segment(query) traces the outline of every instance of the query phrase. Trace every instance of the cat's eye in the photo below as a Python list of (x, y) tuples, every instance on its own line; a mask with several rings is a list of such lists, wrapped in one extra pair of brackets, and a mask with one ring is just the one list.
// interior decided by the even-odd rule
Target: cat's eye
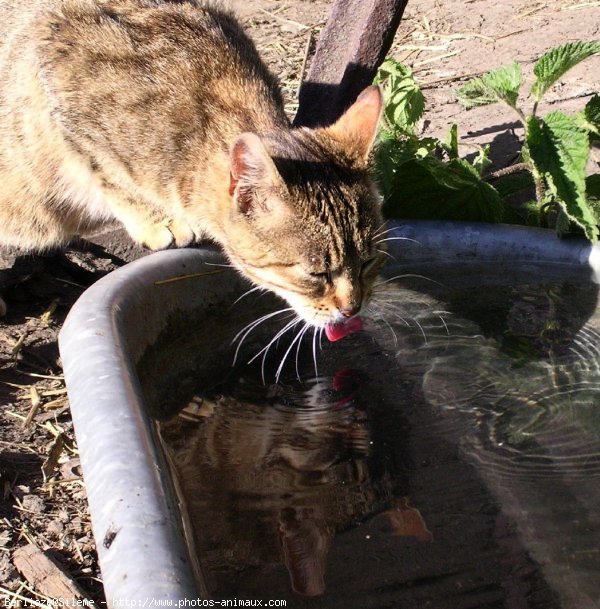
[(313, 278), (320, 281), (324, 281), (331, 282), (331, 272), (327, 271), (325, 272), (309, 272), (308, 274)]
[(322, 281), (331, 282), (332, 278), (331, 270), (327, 268), (327, 264), (325, 263), (323, 258), (315, 255), (314, 255), (309, 258), (310, 267), (317, 270), (308, 270), (306, 271), (309, 276), (315, 280)]

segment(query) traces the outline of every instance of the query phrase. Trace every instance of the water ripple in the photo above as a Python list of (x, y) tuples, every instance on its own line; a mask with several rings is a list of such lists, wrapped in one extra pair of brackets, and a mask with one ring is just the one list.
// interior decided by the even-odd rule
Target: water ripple
[(568, 350), (559, 357), (519, 362), (499, 349), (496, 341), (479, 335), (453, 337), (430, 342), (429, 348), (429, 367), (423, 379), (423, 387), (427, 400), (442, 411), (456, 411), (462, 415), (456, 424), (465, 426), (472, 431), (463, 438), (464, 450), (480, 463), (499, 475), (528, 479), (557, 476), (589, 479), (600, 475), (600, 332), (590, 324), (583, 327), (574, 338)]

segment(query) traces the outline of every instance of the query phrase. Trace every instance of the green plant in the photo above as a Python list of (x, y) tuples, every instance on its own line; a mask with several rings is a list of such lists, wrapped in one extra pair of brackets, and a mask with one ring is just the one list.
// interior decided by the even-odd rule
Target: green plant
[[(529, 93), (534, 102), (528, 115), (518, 103), (523, 79), (521, 66), (516, 63), (494, 70), (463, 85), (457, 92), (458, 101), (467, 108), (501, 102), (512, 108), (523, 125), (525, 133), (519, 161), (513, 165), (489, 174), (489, 146), (479, 147), (471, 162), (459, 157), (457, 124), (452, 124), (447, 140), (419, 136), (415, 130), (425, 108), (425, 99), (410, 69), (388, 58), (378, 72), (375, 82), (383, 85), (386, 125), (380, 133), (377, 154), (377, 173), (384, 197), (384, 214), (390, 218), (456, 219), (553, 226), (560, 235), (570, 232), (581, 232), (591, 241), (597, 241), (600, 206), (600, 175), (585, 176), (586, 166), (593, 140), (600, 139), (600, 95), (596, 94), (579, 114), (571, 115), (561, 112), (551, 112), (540, 118), (537, 113), (539, 102), (552, 85), (572, 67), (593, 54), (600, 53), (600, 42), (574, 42), (555, 48), (544, 54), (534, 65), (535, 80)], [(531, 196), (515, 204), (513, 195), (530, 192)]]

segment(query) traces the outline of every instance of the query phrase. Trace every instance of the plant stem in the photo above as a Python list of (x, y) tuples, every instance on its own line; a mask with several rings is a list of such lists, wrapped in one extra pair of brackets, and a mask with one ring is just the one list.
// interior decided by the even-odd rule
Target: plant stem
[(491, 173), (484, 178), (487, 182), (492, 181), (501, 177), (508, 175), (527, 171), (531, 173), (534, 183), (536, 199), (539, 207), (541, 208), (544, 200), (544, 185), (541, 177), (532, 164), (528, 162), (521, 162), (501, 169)]
[(534, 182), (535, 191), (536, 199), (538, 206), (540, 210), (544, 207), (544, 195), (545, 191), (543, 179), (533, 162), (529, 162), (529, 166)]
[(510, 103), (509, 105), (518, 115), (524, 127), (526, 128), (526, 117), (522, 110), (519, 107), (515, 106), (510, 106)]
[(543, 203), (544, 197), (544, 188), (542, 180), (538, 173), (534, 170), (532, 173), (534, 181), (536, 198), (537, 203), (541, 207)]
[(494, 180), (503, 176), (526, 171), (532, 172), (529, 164), (522, 162), (503, 168), (491, 173), (485, 177), (486, 181)]

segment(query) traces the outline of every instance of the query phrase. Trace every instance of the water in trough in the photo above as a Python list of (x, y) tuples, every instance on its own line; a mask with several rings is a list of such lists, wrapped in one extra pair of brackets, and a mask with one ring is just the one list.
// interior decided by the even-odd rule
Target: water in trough
[[(141, 368), (142, 379), (161, 370), (164, 383), (153, 404), (160, 416), (159, 431), (167, 458), (176, 474), (192, 550), (197, 556), (211, 598), (285, 599), (288, 607), (382, 608), (387, 607), (593, 609), (600, 598), (600, 315), (597, 286), (581, 272), (526, 264), (510, 269), (472, 264), (420, 269), (380, 285), (362, 331), (333, 344), (308, 334), (288, 351), (295, 331), (283, 335), (266, 354), (260, 352), (280, 326), (263, 324), (248, 335), (233, 367), (234, 335), (274, 304), (252, 295), (216, 314), (177, 342), (149, 354)], [(180, 362), (177, 373), (168, 374), (170, 362)], [(276, 382), (277, 370), (286, 351), (288, 356)]]

